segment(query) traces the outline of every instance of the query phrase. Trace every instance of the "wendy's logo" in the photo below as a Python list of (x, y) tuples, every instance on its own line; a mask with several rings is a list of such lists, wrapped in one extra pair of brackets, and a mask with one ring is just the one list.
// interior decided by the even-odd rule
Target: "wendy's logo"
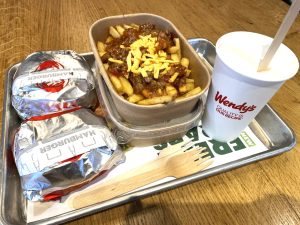
[(247, 102), (245, 102), (241, 104), (235, 103), (231, 101), (229, 101), (227, 96), (224, 96), (217, 91), (216, 95), (215, 96), (215, 101), (220, 103), (227, 107), (231, 107), (233, 109), (239, 110), (240, 113), (244, 113), (249, 112), (255, 110), (257, 106), (253, 105), (247, 105)]

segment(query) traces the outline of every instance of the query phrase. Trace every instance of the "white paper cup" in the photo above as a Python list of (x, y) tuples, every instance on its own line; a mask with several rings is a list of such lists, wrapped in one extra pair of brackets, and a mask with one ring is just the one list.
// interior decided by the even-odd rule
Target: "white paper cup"
[(204, 132), (214, 139), (223, 142), (232, 140), (238, 137), (239, 135), (248, 125), (278, 90), (284, 82), (294, 76), (297, 72), (299, 68), (299, 63), (297, 58), (293, 52), (282, 43), (279, 48), (266, 71), (257, 72), (258, 65), (261, 59), (270, 45), (273, 39), (260, 34), (248, 32), (233, 32), (223, 35), (217, 42), (216, 46), (217, 56), (215, 62), (212, 78), (212, 82), (209, 91), (205, 110), (202, 122)]

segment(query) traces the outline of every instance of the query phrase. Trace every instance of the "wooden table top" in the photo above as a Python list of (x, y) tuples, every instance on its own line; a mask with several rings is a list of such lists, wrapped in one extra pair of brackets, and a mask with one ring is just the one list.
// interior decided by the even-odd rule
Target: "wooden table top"
[[(208, 0), (198, 1), (194, 0), (176, 1), (167, 0), (161, 1), (150, 0), (146, 1), (97, 0), (81, 1), (61, 0), (19, 1), (0, 1), (0, 66), (2, 77), (0, 81), (3, 87), (6, 68), (22, 60), (27, 55), (35, 51), (44, 50), (72, 49), (80, 53), (91, 51), (88, 39), (88, 30), (93, 22), (106, 16), (140, 12), (147, 12), (160, 15), (172, 21), (186, 37), (203, 37), (215, 43), (220, 36), (228, 32), (240, 30), (257, 32), (270, 36), (274, 36), (288, 8), (287, 4), (279, 0), (270, 0), (266, 1), (256, 0), (229, 0), (225, 1), (215, 0)], [(262, 161), (169, 191), (146, 198), (139, 202), (134, 202), (70, 222), (69, 224), (103, 224), (107, 225), (126, 224), (170, 224), (174, 225), (191, 224), (300, 224), (300, 144), (296, 144), (293, 150), (276, 157)], [(270, 104), (294, 131), (298, 139), (300, 138), (300, 79), (299, 72), (294, 78), (286, 82), (277, 94), (271, 99)], [(300, 59), (300, 15), (290, 30), (284, 42)], [(3, 91), (0, 96), (3, 101)]]

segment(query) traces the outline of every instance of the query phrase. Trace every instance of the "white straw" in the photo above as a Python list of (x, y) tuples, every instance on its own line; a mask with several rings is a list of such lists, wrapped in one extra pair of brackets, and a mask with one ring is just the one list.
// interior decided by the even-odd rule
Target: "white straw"
[(262, 71), (267, 69), (268, 66), (276, 52), (280, 45), (283, 41), (287, 33), (297, 16), (299, 12), (300, 8), (300, 0), (293, 0), (293, 2), (279, 29), (276, 34), (270, 46), (260, 63), (258, 67), (258, 71)]

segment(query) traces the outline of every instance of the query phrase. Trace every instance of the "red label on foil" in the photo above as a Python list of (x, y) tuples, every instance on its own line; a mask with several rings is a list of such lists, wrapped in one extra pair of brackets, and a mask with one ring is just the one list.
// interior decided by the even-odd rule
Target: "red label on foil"
[[(48, 92), (49, 92), (53, 93), (58, 92), (64, 88), (67, 85), (68, 81), (69, 80), (59, 80), (61, 81), (51, 82), (45, 82), (37, 84), (35, 85), (38, 87)], [(35, 72), (40, 71), (42, 71), (50, 68), (53, 69), (63, 69), (64, 67), (63, 65), (53, 60), (47, 60), (42, 63), (36, 68)]]

